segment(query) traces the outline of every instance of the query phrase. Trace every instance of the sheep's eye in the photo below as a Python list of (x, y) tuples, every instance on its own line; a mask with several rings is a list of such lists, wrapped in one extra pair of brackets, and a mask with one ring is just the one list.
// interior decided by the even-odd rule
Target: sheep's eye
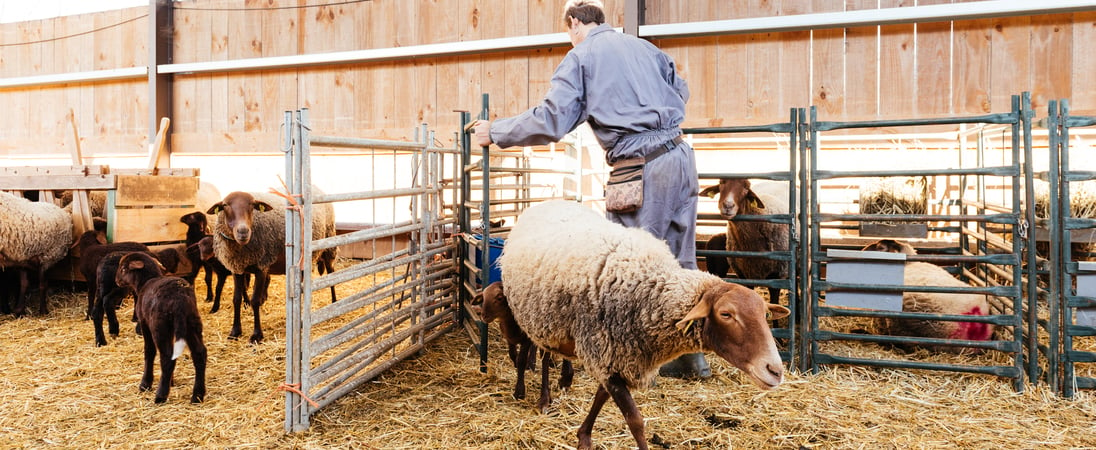
[(720, 317), (725, 320), (732, 320), (733, 318), (734, 317), (732, 313), (726, 312), (720, 312)]

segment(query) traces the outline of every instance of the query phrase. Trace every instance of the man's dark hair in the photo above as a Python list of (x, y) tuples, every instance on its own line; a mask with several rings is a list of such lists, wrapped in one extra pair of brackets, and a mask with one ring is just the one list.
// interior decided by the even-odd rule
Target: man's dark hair
[(565, 5), (565, 10), (563, 18), (566, 27), (570, 29), (570, 18), (572, 17), (584, 24), (594, 23), (599, 25), (605, 22), (605, 16), (602, 4), (600, 0), (569, 0)]

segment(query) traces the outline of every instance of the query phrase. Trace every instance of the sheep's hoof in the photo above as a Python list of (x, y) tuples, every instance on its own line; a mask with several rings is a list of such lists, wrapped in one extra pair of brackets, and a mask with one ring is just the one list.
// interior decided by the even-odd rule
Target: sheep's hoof
[(139, 386), (139, 391), (144, 392), (150, 391), (151, 389), (151, 383), (146, 383), (142, 382)]
[(191, 403), (203, 403), (204, 401), (204, 394), (200, 395), (192, 395), (191, 399)]
[(107, 343), (105, 340), (99, 341), (101, 340), (96, 340), (95, 345), (97, 347), (101, 347), (107, 345)]
[(158, 404), (167, 402), (165, 401), (168, 399), (165, 397), (156, 396), (154, 400), (154, 403)]
[(249, 340), (250, 344), (258, 344), (262, 342), (264, 337), (262, 333), (252, 334)]
[(219, 310), (220, 306), (220, 305), (215, 303), (212, 307), (210, 311), (211, 315), (213, 313), (215, 313)]
[(228, 336), (229, 339), (237, 340), (242, 334), (241, 330), (237, 327), (233, 327)]

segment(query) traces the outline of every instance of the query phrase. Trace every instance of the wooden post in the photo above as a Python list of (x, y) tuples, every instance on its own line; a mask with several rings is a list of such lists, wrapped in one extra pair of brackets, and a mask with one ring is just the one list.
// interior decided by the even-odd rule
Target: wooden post
[(150, 145), (150, 156), (148, 164), (148, 169), (151, 174), (156, 174), (158, 163), (165, 152), (166, 140), (167, 131), (170, 125), (170, 119), (167, 117), (163, 117), (160, 122), (159, 128), (155, 136), (154, 142)]
[[(90, 207), (90, 203), (87, 190), (79, 189), (72, 190), (72, 199), (71, 210), (73, 226), (73, 232), (76, 240), (86, 231), (94, 229)], [(81, 145), (78, 133), (78, 128), (75, 120), (74, 110), (70, 109), (69, 119), (73, 132), (74, 145), (71, 152), (72, 162), (74, 166), (83, 166)]]
[(645, 0), (626, 0), (624, 8), (624, 22), (623, 29), (624, 33), (635, 36), (639, 36), (639, 26), (645, 24)]
[[(149, 0), (148, 79), (149, 93), (148, 120), (150, 153), (155, 144), (151, 141), (158, 131), (157, 125), (161, 118), (171, 118), (172, 112), (173, 74), (160, 74), (157, 67), (162, 64), (169, 64), (173, 62), (174, 11), (171, 0)], [(151, 168), (170, 168), (170, 143), (165, 138), (162, 150), (155, 150), (158, 160), (150, 164)]]

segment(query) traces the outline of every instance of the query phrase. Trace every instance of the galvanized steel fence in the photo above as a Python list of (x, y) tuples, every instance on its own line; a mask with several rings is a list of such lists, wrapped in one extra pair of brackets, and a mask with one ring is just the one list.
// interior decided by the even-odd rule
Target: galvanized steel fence
[[(450, 257), (455, 249), (449, 236), (457, 221), (453, 212), (456, 195), (458, 149), (436, 147), (431, 133), (422, 125), (416, 142), (407, 142), (312, 135), (309, 126), (308, 109), (285, 113), (286, 190), (293, 201), (287, 213), (286, 290), (286, 363), (285, 430), (298, 431), (308, 428), (310, 415), (415, 353), (457, 325), (457, 292), (453, 280), (456, 269)], [(344, 157), (362, 166), (360, 190), (319, 195), (312, 190), (312, 146), (351, 149)], [(314, 241), (303, 237), (310, 236), (313, 205), (325, 203), (344, 204), (354, 209), (371, 211), (371, 220), (359, 230)], [(310, 253), (350, 245), (364, 246), (372, 257), (324, 275), (313, 278)], [(313, 302), (314, 292), (324, 293), (334, 285), (342, 291), (336, 303)]]
[[(813, 372), (827, 365), (850, 365), (984, 374), (1008, 379), (1017, 390), (1041, 380), (1069, 396), (1078, 388), (1096, 388), (1095, 378), (1077, 375), (1076, 366), (1096, 362), (1096, 353), (1076, 350), (1078, 340), (1096, 337), (1096, 327), (1076, 318), (1096, 311), (1096, 294), (1076, 288), (1095, 267), (1086, 267), (1070, 249), (1077, 231), (1096, 232), (1096, 218), (1074, 217), (1069, 200), (1073, 184), (1096, 179), (1096, 171), (1069, 168), (1069, 129), (1096, 125), (1096, 118), (1070, 116), (1066, 100), (1052, 102), (1045, 124), (1049, 130), (1050, 168), (1041, 178), (1050, 181), (1049, 217), (1036, 220), (1031, 95), (1013, 96), (1009, 113), (930, 119), (837, 122), (820, 120), (815, 108), (792, 109), (789, 122), (758, 126), (697, 128), (683, 130), (694, 141), (707, 136), (769, 134), (767, 153), (778, 159), (775, 170), (744, 170), (744, 162), (732, 159), (698, 174), (703, 184), (727, 177), (783, 182), (790, 210), (779, 214), (737, 216), (734, 221), (785, 224), (791, 229), (784, 249), (753, 252), (698, 248), (699, 260), (728, 257), (786, 262), (789, 268), (786, 279), (745, 279), (733, 274), (726, 280), (785, 292), (780, 299), (794, 314), (773, 329), (787, 365)], [(423, 348), (426, 343), (454, 328), (464, 327), (479, 351), (481, 371), (486, 369), (488, 328), (468, 305), (473, 295), (500, 275), (493, 264), (515, 219), (532, 203), (561, 198), (582, 201), (583, 157), (572, 148), (545, 156), (536, 152), (473, 150), (468, 130), (473, 115), (461, 112), (456, 148), (438, 148), (424, 125), (416, 143), (315, 136), (309, 130), (307, 109), (285, 116), (286, 190), (297, 203), (287, 211), (287, 297), (286, 430), (305, 430), (311, 414)], [(824, 232), (878, 223), (923, 224), (926, 232), (940, 239), (917, 241), (926, 246), (903, 261), (936, 263), (967, 284), (963, 287), (925, 286), (831, 279), (829, 271), (840, 262), (865, 262), (856, 252), (863, 243), (827, 238)], [(917, 167), (896, 167), (888, 160), (870, 168), (845, 169), (822, 152), (824, 136), (856, 129), (928, 129), (941, 126), (962, 127), (976, 144), (968, 151), (964, 143), (953, 161), (931, 161)], [(867, 179), (943, 179), (948, 193), (932, 204), (933, 213), (889, 214), (822, 211), (819, 206), (823, 186), (836, 180)], [(310, 147), (351, 148), (375, 171), (377, 166), (407, 170), (357, 191), (319, 195), (311, 191)], [(907, 292), (986, 295), (992, 308), (985, 316), (849, 307), (833, 304), (826, 298), (849, 292), (892, 297)], [(913, 319), (993, 325), (997, 330), (994, 340), (973, 340), (882, 335), (834, 328), (842, 320), (876, 321), (889, 319)], [(308, 241), (313, 204), (343, 202), (388, 202), (389, 220), (373, 221), (368, 228), (316, 241)], [(966, 363), (931, 362), (864, 354), (841, 343), (938, 346), (999, 355)], [(314, 278), (308, 253), (357, 243), (373, 246), (372, 259)], [(338, 303), (320, 305), (312, 302), (312, 293), (344, 285)], [(720, 227), (727, 223), (718, 214), (700, 212), (697, 226)], [(1050, 242), (1047, 255), (1037, 251), (1037, 237)], [(489, 118), (486, 94), (480, 118)]]

